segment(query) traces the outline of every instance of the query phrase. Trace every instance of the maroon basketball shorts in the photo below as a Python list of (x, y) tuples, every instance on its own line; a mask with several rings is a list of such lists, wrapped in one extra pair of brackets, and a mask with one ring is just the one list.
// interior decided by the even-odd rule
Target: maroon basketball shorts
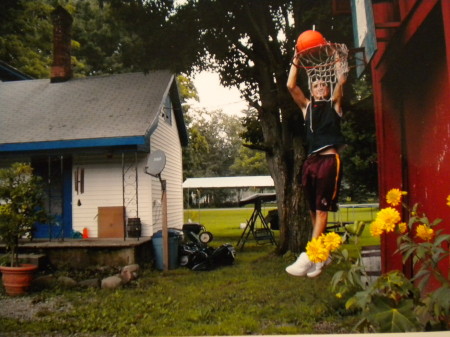
[(338, 154), (328, 154), (324, 155), (310, 155), (303, 164), (302, 183), (311, 212), (316, 210), (337, 212), (337, 204), (340, 185), (342, 174), (340, 158)]

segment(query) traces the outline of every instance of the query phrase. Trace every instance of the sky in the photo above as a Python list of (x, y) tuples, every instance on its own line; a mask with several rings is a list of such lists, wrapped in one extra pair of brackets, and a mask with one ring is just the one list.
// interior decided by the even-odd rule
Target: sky
[(200, 101), (198, 102), (191, 100), (187, 102), (194, 108), (204, 108), (208, 110), (217, 110), (221, 109), (225, 113), (233, 115), (240, 115), (242, 110), (246, 109), (247, 105), (243, 99), (240, 96), (238, 89), (234, 88), (226, 88), (220, 85), (219, 77), (218, 74), (209, 72), (201, 72), (194, 77), (193, 81), (198, 93)]

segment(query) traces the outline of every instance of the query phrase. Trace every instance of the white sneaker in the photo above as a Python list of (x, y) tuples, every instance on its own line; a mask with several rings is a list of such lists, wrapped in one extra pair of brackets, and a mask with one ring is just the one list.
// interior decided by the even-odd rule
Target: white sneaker
[(312, 268), (307, 272), (307, 276), (311, 278), (317, 277), (322, 271), (323, 267), (328, 265), (332, 262), (330, 257), (326, 261), (317, 263), (314, 263)]
[(300, 254), (300, 255), (294, 263), (287, 267), (285, 268), (286, 272), (294, 276), (305, 276), (308, 272), (312, 271), (311, 267), (312, 269), (314, 267), (314, 263), (311, 262), (309, 258), (305, 252), (304, 252)]

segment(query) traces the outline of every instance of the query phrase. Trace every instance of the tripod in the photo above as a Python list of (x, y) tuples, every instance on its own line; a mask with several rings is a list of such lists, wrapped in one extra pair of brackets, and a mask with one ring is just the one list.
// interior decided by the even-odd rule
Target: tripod
[[(251, 216), (247, 222), (246, 226), (237, 244), (238, 248), (241, 243), (241, 249), (242, 251), (246, 242), (251, 232), (256, 242), (265, 241), (277, 245), (275, 238), (272, 231), (269, 227), (261, 211), (262, 200), (265, 199), (260, 195), (255, 195), (245, 201), (240, 205), (254, 201), (254, 210)], [(255, 228), (258, 218), (260, 219), (262, 227), (257, 229)]]

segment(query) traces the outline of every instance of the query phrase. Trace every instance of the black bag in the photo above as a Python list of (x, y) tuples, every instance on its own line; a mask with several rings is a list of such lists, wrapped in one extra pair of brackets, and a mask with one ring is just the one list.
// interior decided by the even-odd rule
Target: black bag
[(209, 260), (213, 250), (211, 247), (207, 247), (196, 244), (191, 243), (189, 244), (185, 244), (181, 246), (179, 251), (180, 253), (180, 265), (193, 269), (205, 263), (209, 263)]
[(230, 244), (224, 244), (211, 252), (207, 258), (203, 261), (199, 263), (194, 265), (191, 269), (197, 271), (205, 271), (214, 269), (221, 266), (228, 266), (233, 264), (235, 259), (235, 251), (234, 247)]
[(202, 271), (211, 270), (221, 266), (226, 266), (234, 263), (236, 253), (234, 247), (230, 244), (224, 244), (216, 249), (210, 247), (205, 243), (201, 242), (197, 235), (191, 229), (193, 228), (183, 227), (184, 241), (179, 247), (180, 265), (190, 268), (191, 270)]
[(181, 248), (182, 256), (180, 264), (189, 268), (195, 271), (205, 271), (214, 269), (221, 266), (228, 266), (233, 264), (235, 259), (235, 248), (230, 244), (225, 244), (215, 249), (211, 247), (200, 247), (192, 244), (190, 245), (185, 245)]
[(225, 266), (232, 265), (234, 262), (236, 254), (235, 249), (231, 244), (224, 244), (219, 247), (215, 249), (211, 256), (212, 261), (214, 265), (219, 266)]

